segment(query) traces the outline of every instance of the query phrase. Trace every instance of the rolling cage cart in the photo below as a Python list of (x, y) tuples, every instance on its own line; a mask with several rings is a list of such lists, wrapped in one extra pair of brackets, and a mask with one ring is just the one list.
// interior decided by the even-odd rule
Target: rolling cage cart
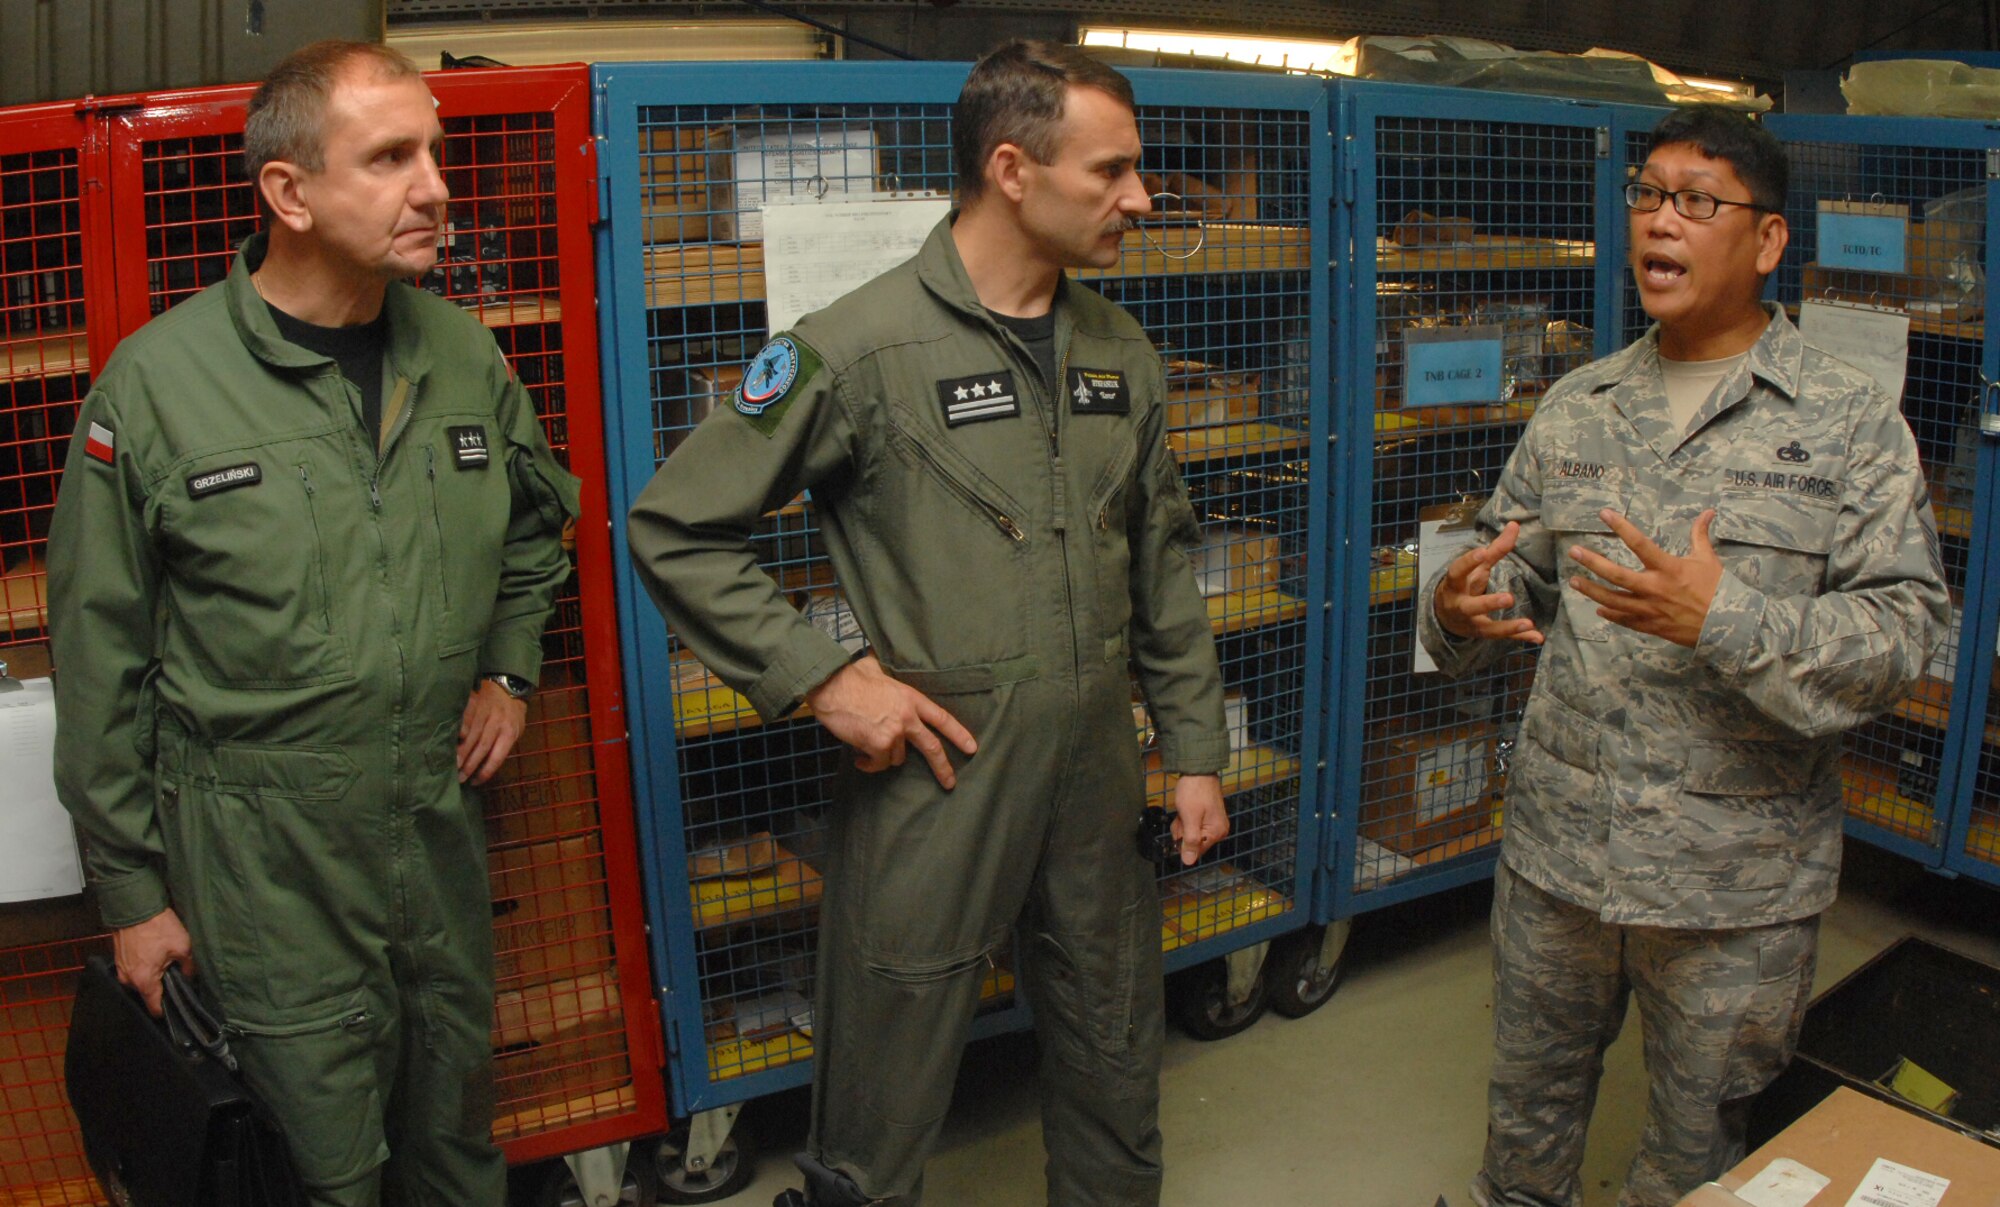
[(1343, 441), (1329, 487), (1341, 525), (1333, 601), (1344, 622), (1328, 670), (1349, 704), (1332, 715), (1328, 747), (1335, 752), (1327, 856), (1331, 891), (1322, 907), (1337, 928), (1358, 914), (1489, 877), (1499, 850), (1507, 769), (1535, 666), (1532, 651), (1513, 652), (1479, 673), (1453, 682), (1432, 669), (1417, 639), (1420, 548), (1447, 548), (1470, 539), (1469, 521), (1492, 488), (1542, 394), (1563, 374), (1621, 346), (1616, 304), (1621, 298), (1624, 164), (1613, 154), (1624, 128), (1651, 126), (1659, 111), (1554, 98), (1342, 80), (1334, 83), (1340, 152), (1336, 287), (1349, 316), (1335, 334)]
[(1882, 717), (1848, 733), (1842, 760), (1848, 832), (1940, 871), (2000, 883), (2000, 699), (1994, 693), (1996, 611), (2000, 611), (2000, 552), (1993, 544), (1996, 470), (2000, 470), (2000, 351), (1989, 336), (1984, 308), (1996, 265), (1988, 235), (2000, 182), (2000, 127), (1970, 120), (1799, 116), (1768, 120), (1791, 157), (1790, 246), (1775, 280), (1774, 296), (1798, 316), (1802, 302), (1825, 308), (1818, 314), (1908, 316), (1908, 357), (1900, 407), (1916, 438), (1933, 503), (1953, 612), (1950, 630), (1915, 691)]
[[(1162, 941), (1179, 986), (1182, 1022), (1211, 1037), (1248, 1025), (1320, 949), (1295, 937), (1306, 926), (1317, 850), (1320, 625), (1310, 600), (1324, 600), (1325, 497), (1308, 486), (1324, 476), (1325, 330), (1311, 318), (1327, 301), (1326, 195), (1331, 179), (1323, 83), (1279, 77), (1134, 70), (1147, 184), (1176, 219), (1128, 236), (1117, 268), (1077, 275), (1137, 315), (1168, 361), (1171, 438), (1204, 528), (1196, 557), (1224, 667), (1235, 752), (1225, 780), (1234, 831), (1199, 866), (1161, 878)], [(736, 392), (742, 367), (766, 338), (760, 200), (797, 191), (827, 197), (951, 190), (950, 117), (966, 64), (828, 64), (600, 66), (596, 79), (606, 215), (600, 238), (608, 407), (614, 511), (622, 512), (697, 421)], [(839, 750), (805, 711), (768, 725), (670, 636), (626, 559), (618, 576), (648, 889), (675, 1115), (688, 1117), (676, 1191), (721, 1198), (751, 1176), (730, 1129), (743, 1102), (810, 1080), (812, 976), (824, 811)], [(753, 540), (761, 564), (815, 623), (858, 648), (862, 640), (826, 560), (812, 501), (804, 496), (765, 516)], [(975, 1037), (1024, 1027), (1029, 1023), (1004, 950), (988, 978)], [(1148, 778), (1152, 803), (1166, 799), (1167, 776)], [(1135, 697), (1135, 743), (1147, 737), (1142, 702)]]
[[(430, 74), (445, 129), (444, 172), (452, 195), (440, 265), (420, 283), (474, 311), (494, 334), (535, 402), (556, 455), (584, 480), (584, 516), (573, 535), (576, 572), (548, 625), (542, 688), (530, 699), (530, 726), (499, 780), (485, 790), (498, 974), (495, 1137), (516, 1165), (562, 1154), (569, 1160), (522, 1178), (527, 1199), (548, 1204), (648, 1201), (654, 1184), (649, 1162), (625, 1162), (628, 1142), (666, 1126), (657, 1020), (651, 1000), (626, 747), (604, 479), (590, 224), (595, 203), (586, 70), (581, 67)], [(89, 350), (102, 357), (119, 336), (227, 274), (236, 246), (258, 227), (254, 195), (241, 170), (240, 140), (247, 86), (92, 100), (81, 110), (95, 158), (82, 191), (101, 236), (88, 248), (85, 271), (102, 275)], [(0, 953), (8, 1047), (0, 1047), (0, 1079), (35, 1085), (35, 1114), (1, 1114), (0, 1126), (24, 1133), (0, 1142), (0, 1178), (20, 1202), (98, 1202), (60, 1095), (61, 1049), (74, 970), (94, 948), (95, 909), (77, 909), (54, 945)], [(40, 449), (24, 438), (5, 445), (7, 564), (35, 565), (65, 441)], [(65, 437), (85, 384), (79, 371), (41, 402), (11, 378), (11, 432), (36, 422)], [(65, 327), (47, 307), (28, 312), (8, 349), (47, 347)], [(40, 636), (24, 627), (16, 610), (14, 636)], [(16, 216), (6, 213), (11, 258)], [(58, 1197), (34, 1197), (53, 1182)]]
[[(46, 635), (45, 543), (56, 490), (78, 406), (115, 338), (106, 217), (102, 194), (90, 186), (103, 175), (102, 125), (70, 103), (0, 110), (0, 660), (17, 679), (47, 675), (50, 661)], [(86, 899), (71, 898), (0, 905), (0, 1204), (97, 1204), (104, 1201), (84, 1162), (80, 1137), (63, 1089), (63, 1059), (75, 973), (87, 955), (109, 951), (109, 942), (97, 935), (97, 910)]]

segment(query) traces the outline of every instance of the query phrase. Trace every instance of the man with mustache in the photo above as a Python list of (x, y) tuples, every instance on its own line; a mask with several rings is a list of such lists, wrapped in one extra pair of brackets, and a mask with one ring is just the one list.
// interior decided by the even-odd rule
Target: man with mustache
[[(854, 757), (830, 811), (816, 991), (814, 1121), (803, 1191), (785, 1191), (779, 1207), (919, 1203), (924, 1161), (938, 1133), (992, 953), (1020, 923), (1024, 980), (1040, 1035), (1050, 1202), (1135, 1207), (1158, 1203), (1162, 1170), (1157, 1104), (1163, 1025), (1160, 913), (1151, 865), (1135, 844), (1145, 783), (1130, 710), (1130, 668), (1147, 694), (1174, 789), (1181, 859), (1191, 864), (1228, 829), (1218, 777), (1230, 754), (1211, 627), (1185, 552), (1198, 533), (1164, 429), (1163, 366), (1138, 323), (1063, 271), (1118, 264), (1122, 231), (1149, 209), (1130, 83), (1070, 46), (1014, 41), (974, 66), (953, 114), (960, 205), (915, 257), (775, 338), (754, 360), (733, 408), (717, 411), (664, 464), (631, 511), (634, 564), (676, 634), (770, 721), (804, 703)], [(858, 658), (804, 620), (757, 565), (750, 537), (759, 517), (809, 488), (839, 579), (870, 644)]]
[(1841, 732), (1892, 707), (1919, 679), (1950, 610), (1931, 507), (1911, 430), (1872, 377), (1805, 343), (1783, 309), (1759, 299), (1787, 244), (1785, 151), (1770, 133), (1721, 106), (1693, 106), (1662, 119), (1641, 172), (1627, 187), (1632, 273), (1654, 328), (1627, 349), (1566, 376), (1543, 399), (1477, 522), (1487, 541), (1437, 575), (1419, 612), (1422, 638), (1446, 673), (1461, 674), (1523, 645), (1544, 646), (1509, 777), (1505, 838), (1493, 909), (1496, 1044), (1485, 1160), (1472, 1191), (1480, 1205), (1573, 1207), (1602, 1058), (1636, 996), (1650, 1082), (1648, 1123), (1619, 1201), (1622, 1207), (1667, 1207), (1742, 1157), (1748, 1103), (1790, 1060), (1814, 975), (1818, 915), (1833, 901), (1842, 846)]
[(178, 964), (224, 1021), (246, 1079), (286, 1126), (295, 1165), (315, 1207), (503, 1204), (505, 1165), (491, 1141), (493, 965), (482, 809), (469, 788), (493, 776), (522, 732), (549, 609), (568, 572), (560, 530), (576, 512), (576, 481), (555, 463), (530, 399), (477, 319), (406, 282), (433, 267), (446, 197), (434, 100), (412, 64), (375, 44), (318, 43), (278, 65), (250, 102), (243, 143), (267, 229), (244, 244), (227, 279), (160, 316), (121, 344), (84, 403), (63, 476), (49, 543), (59, 793), (88, 839), (88, 870), (123, 980), (158, 1012), (163, 969)]

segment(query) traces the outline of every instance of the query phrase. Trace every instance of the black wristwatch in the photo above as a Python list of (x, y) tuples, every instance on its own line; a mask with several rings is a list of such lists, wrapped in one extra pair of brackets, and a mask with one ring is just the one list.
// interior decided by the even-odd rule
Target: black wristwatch
[(487, 680), (499, 686), (513, 699), (526, 699), (534, 690), (534, 685), (526, 679), (506, 673), (492, 673), (485, 676)]

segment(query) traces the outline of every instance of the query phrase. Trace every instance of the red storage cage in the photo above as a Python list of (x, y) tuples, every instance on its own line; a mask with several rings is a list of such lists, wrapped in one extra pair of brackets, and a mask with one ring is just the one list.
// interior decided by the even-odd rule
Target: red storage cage
[[(544, 635), (545, 669), (520, 748), (486, 796), (499, 978), (494, 1038), (499, 1099), (494, 1134), (515, 1164), (664, 1131), (666, 1111), (657, 1010), (652, 1002), (638, 874), (607, 520), (591, 229), (595, 182), (587, 71), (573, 67), (429, 74), (446, 133), (443, 170), (452, 195), (440, 265), (420, 283), (475, 312), (492, 331), (534, 400), (555, 453), (583, 480), (584, 519), (574, 529), (575, 572)], [(237, 245), (260, 224), (239, 154), (247, 86), (98, 101), (87, 120), (72, 106), (49, 107), (32, 132), (69, 117), (73, 147), (44, 152), (0, 116), (0, 161), (9, 287), (15, 271), (15, 229), (64, 221), (106, 237), (68, 262), (28, 259), (36, 290), (50, 271), (79, 273), (92, 339), (82, 339), (77, 302), (35, 299), (17, 326), (8, 292), (0, 334), (0, 397), (10, 404), (0, 435), (0, 552), (10, 590), (40, 591), (41, 540), (76, 406), (88, 388), (88, 372), (121, 336), (227, 274)], [(74, 1123), (60, 1094), (60, 1054), (74, 972), (92, 941), (93, 910), (76, 910), (0, 941), (41, 943), (0, 951), (0, 1203), (102, 1201), (76, 1154)], [(0, 659), (17, 645), (44, 659), (39, 604), (0, 612)], [(45, 196), (92, 204), (91, 216), (59, 218)], [(55, 175), (55, 183), (17, 184), (16, 173)], [(76, 181), (78, 156), (95, 155), (95, 168)]]
[[(98, 123), (74, 105), (44, 105), (0, 111), (0, 659), (18, 679), (47, 675), (45, 545), (58, 480), (78, 409), (113, 335)], [(109, 948), (97, 931), (95, 909), (79, 897), (0, 904), (0, 1204), (95, 1204), (102, 1199), (81, 1155), (80, 1139), (62, 1087), (62, 1062), (75, 974), (86, 955)]]

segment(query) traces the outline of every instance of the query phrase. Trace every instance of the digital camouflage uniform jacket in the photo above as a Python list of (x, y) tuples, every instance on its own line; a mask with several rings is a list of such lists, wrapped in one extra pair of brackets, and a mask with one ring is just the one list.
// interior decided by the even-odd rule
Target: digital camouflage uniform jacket
[[(1626, 349), (1566, 376), (1542, 401), (1477, 521), (1483, 542), (1518, 521), (1518, 548), (1493, 570), (1489, 591), (1511, 593), (1547, 636), (1509, 778), (1504, 859), (1526, 879), (1615, 923), (1704, 928), (1751, 926), (1813, 916), (1834, 900), (1842, 841), (1841, 732), (1883, 712), (1915, 685), (1948, 618), (1949, 603), (1928, 492), (1912, 432), (1870, 376), (1807, 344), (1779, 309), (1745, 361), (1699, 410), (1686, 436), (1672, 430), (1659, 364), (1657, 327)], [(1567, 551), (1579, 544), (1628, 567), (1640, 564), (1598, 514), (1620, 511), (1670, 553), (1686, 555), (1695, 517), (1714, 507), (1711, 538), (1725, 569), (1695, 649), (1615, 626), (1567, 582), (1584, 573)], [(1461, 674), (1514, 648), (1515, 643), (1455, 639), (1439, 626), (1431, 604), (1442, 572), (1425, 585), (1419, 636), (1447, 674)]]

